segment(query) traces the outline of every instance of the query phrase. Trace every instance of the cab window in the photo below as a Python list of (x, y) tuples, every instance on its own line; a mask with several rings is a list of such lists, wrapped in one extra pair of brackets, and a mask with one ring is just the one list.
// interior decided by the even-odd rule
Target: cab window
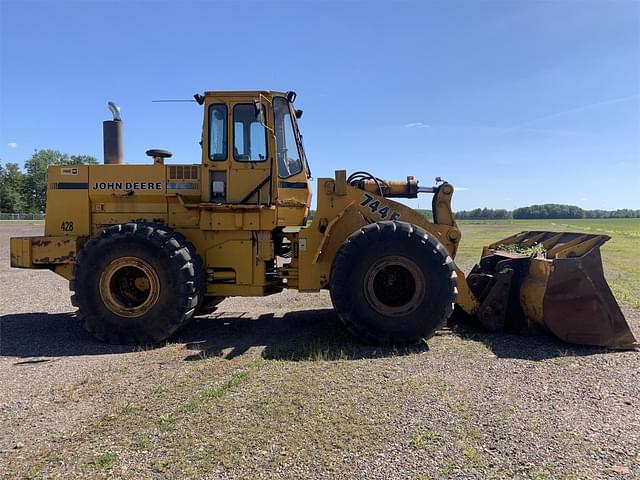
[(213, 161), (223, 161), (227, 159), (227, 107), (223, 104), (214, 104), (209, 107), (209, 159)]
[(292, 119), (288, 101), (282, 97), (276, 97), (273, 102), (274, 112), (274, 125), (275, 131), (278, 168), (279, 176), (283, 178), (289, 177), (301, 172), (303, 167), (293, 127), (293, 119)]
[(253, 104), (236, 104), (233, 110), (234, 132), (234, 159), (238, 161), (257, 162), (266, 160), (267, 156), (267, 132), (265, 127), (260, 123), (256, 117), (255, 108)]

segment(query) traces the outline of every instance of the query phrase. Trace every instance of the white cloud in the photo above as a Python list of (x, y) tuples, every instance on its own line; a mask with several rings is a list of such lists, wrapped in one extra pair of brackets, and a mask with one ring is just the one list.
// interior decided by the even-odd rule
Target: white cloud
[(18, 147), (18, 144), (14, 142), (11, 142), (7, 144), (8, 147), (14, 149)]
[(422, 122), (412, 122), (414, 123), (409, 123), (404, 125), (405, 128), (430, 128), (430, 125), (426, 124)]
[(640, 99), (640, 95), (636, 94), (625, 97), (616, 98), (584, 105), (562, 111), (557, 112), (541, 117), (529, 120), (518, 125), (513, 126), (504, 130), (502, 133), (509, 133), (518, 130), (522, 130), (530, 126), (541, 122), (576, 113), (580, 113), (589, 110), (611, 105)]
[(455, 190), (458, 191), (466, 191), (471, 189), (468, 187), (455, 187)]

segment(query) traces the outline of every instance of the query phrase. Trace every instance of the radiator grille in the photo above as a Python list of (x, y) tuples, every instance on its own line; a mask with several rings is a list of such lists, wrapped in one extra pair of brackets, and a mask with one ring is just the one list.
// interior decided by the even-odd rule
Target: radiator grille
[(169, 180), (199, 180), (199, 170), (200, 170), (198, 166), (182, 165), (173, 165), (169, 167)]

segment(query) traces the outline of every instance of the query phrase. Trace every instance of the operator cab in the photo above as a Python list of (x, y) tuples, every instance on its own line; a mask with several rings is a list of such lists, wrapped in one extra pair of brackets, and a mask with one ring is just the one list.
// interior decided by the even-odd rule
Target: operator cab
[(205, 107), (202, 149), (202, 202), (260, 207), (277, 207), (279, 223), (282, 217), (282, 225), (304, 225), (310, 205), (311, 197), (310, 174), (297, 122), (303, 112), (294, 109), (293, 104), (296, 96), (294, 92), (255, 91), (251, 92), (207, 92), (203, 95), (195, 95), (196, 101)]

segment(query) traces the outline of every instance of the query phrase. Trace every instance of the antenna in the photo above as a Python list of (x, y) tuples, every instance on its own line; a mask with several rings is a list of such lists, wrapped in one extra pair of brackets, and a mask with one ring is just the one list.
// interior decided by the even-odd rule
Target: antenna
[(153, 103), (179, 103), (194, 102), (200, 104), (198, 105), (203, 105), (205, 99), (204, 95), (199, 94), (195, 94), (192, 99), (162, 99), (152, 100)]
[(152, 103), (172, 103), (191, 102), (196, 102), (196, 100), (192, 99), (159, 99), (155, 100), (152, 100)]

